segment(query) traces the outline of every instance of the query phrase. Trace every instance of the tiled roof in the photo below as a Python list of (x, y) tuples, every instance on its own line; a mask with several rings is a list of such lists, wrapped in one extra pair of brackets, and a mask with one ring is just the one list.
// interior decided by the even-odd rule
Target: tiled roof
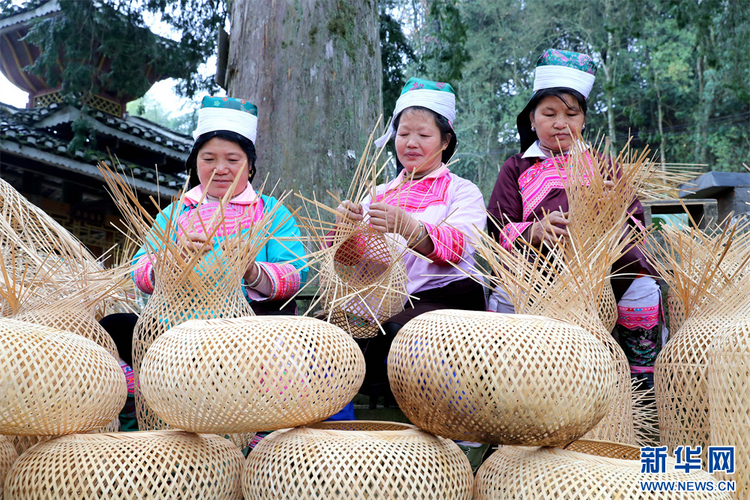
[(25, 13), (30, 13), (37, 9), (41, 6), (48, 3), (54, 3), (50, 7), (60, 9), (55, 0), (29, 0), (22, 5), (16, 5), (12, 4), (0, 14), (0, 20), (8, 18)]
[[(73, 152), (68, 150), (68, 141), (58, 136), (47, 122), (58, 117), (59, 122), (70, 121), (68, 117), (59, 115), (66, 107), (53, 103), (46, 107), (30, 109), (20, 109), (0, 103), (0, 152), (3, 142), (13, 143), (42, 152), (96, 166), (97, 161), (110, 157), (108, 152), (93, 149)], [(137, 146), (166, 154), (175, 160), (182, 162), (187, 158), (192, 142), (189, 137), (169, 131), (144, 119), (133, 120), (116, 118), (96, 111), (91, 117), (104, 126), (95, 128), (99, 134), (116, 136)], [(150, 184), (156, 189), (157, 174), (155, 169), (128, 163), (126, 159), (120, 158), (121, 166), (129, 170), (134, 178)], [(160, 186), (180, 189), (184, 181), (183, 175), (158, 172), (158, 179)]]

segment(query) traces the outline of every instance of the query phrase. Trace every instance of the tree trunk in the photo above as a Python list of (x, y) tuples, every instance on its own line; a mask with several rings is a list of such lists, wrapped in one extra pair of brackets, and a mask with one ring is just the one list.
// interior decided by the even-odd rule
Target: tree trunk
[(707, 125), (707, 121), (705, 99), (704, 70), (702, 52), (698, 50), (699, 55), (696, 60), (696, 74), (698, 81), (698, 101), (696, 125), (696, 129), (694, 143), (694, 163), (704, 163), (704, 157), (703, 153), (704, 149), (702, 143), (704, 135), (704, 129)]
[[(228, 94), (234, 97), (245, 98), (258, 106), (257, 164), (259, 176), (255, 183), (258, 187), (268, 173), (270, 187), (279, 179), (279, 189), (302, 190), (306, 196), (329, 200), (326, 190), (343, 197), (382, 107), (382, 84), (377, 3), (373, 0), (235, 0), (230, 3), (231, 34), (227, 74)], [(298, 200), (289, 198), (289, 204), (299, 206)]]
[(657, 96), (658, 127), (660, 139), (660, 151), (661, 171), (666, 170), (664, 165), (666, 161), (665, 151), (666, 145), (666, 140), (663, 129), (664, 114), (663, 110), (662, 97), (660, 90), (658, 75), (658, 72), (655, 72), (655, 88)]
[[(614, 96), (614, 85), (617, 67), (617, 49), (611, 27), (607, 27), (607, 43), (606, 48), (607, 59), (603, 65), (605, 76), (605, 92), (607, 104), (607, 115), (609, 140), (612, 146), (612, 151), (614, 151), (617, 143), (615, 125)], [(612, 1), (605, 2), (605, 22), (608, 24), (612, 22)]]

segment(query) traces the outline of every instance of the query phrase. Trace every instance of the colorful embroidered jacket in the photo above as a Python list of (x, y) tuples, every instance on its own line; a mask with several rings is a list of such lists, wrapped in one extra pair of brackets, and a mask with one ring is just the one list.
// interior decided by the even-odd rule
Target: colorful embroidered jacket
[[(385, 202), (393, 206), (398, 206), (423, 223), (434, 245), (434, 251), (427, 256), (432, 264), (408, 253), (404, 256), (409, 280), (406, 291), (410, 294), (444, 286), (451, 282), (466, 278), (467, 274), (455, 268), (454, 264), (467, 273), (473, 267), (475, 250), (470, 240), (475, 227), (482, 232), (487, 224), (483, 196), (477, 187), (469, 181), (451, 173), (447, 167), (443, 166), (424, 178), (404, 183), (405, 171), (392, 181), (376, 188), (376, 202)], [(367, 212), (372, 201), (369, 196), (362, 203), (363, 210)]]
[[(300, 240), (300, 231), (287, 208), (281, 205), (276, 210), (271, 229), (277, 238), (298, 238), (280, 241), (275, 238), (270, 239), (257, 256), (256, 261), (272, 282), (272, 292), (266, 298), (254, 290), (242, 287), (249, 302), (256, 302), (288, 299), (296, 293), (304, 283), (308, 271), (302, 258), (306, 252)], [(230, 200), (225, 209), (225, 221), (224, 230), (220, 229), (214, 239), (214, 251), (220, 252), (220, 243), (224, 236), (223, 231), (233, 230), (240, 225), (235, 222), (238, 218), (242, 220), (241, 226), (245, 229), (262, 217), (263, 213), (272, 209), (279, 203), (275, 198), (263, 195), (259, 197), (249, 184), (247, 189)], [(210, 220), (212, 212), (218, 208), (218, 202), (205, 201), (199, 208), (198, 204), (203, 194), (203, 187), (199, 186), (187, 192), (180, 214), (177, 218), (177, 224), (180, 228), (189, 226), (187, 222), (198, 210), (201, 220)], [(142, 291), (149, 294), (154, 291), (154, 280), (153, 265), (146, 248), (142, 247), (135, 255), (134, 260), (138, 265), (132, 275), (135, 285)], [(156, 223), (162, 228), (166, 226), (174, 207), (171, 205), (157, 216)]]
[[(488, 220), (488, 230), (506, 249), (511, 249), (513, 244), (534, 221), (543, 219), (544, 214), (557, 210), (568, 211), (568, 202), (564, 184), (565, 180), (551, 159), (545, 158), (535, 143), (524, 155), (518, 154), (508, 159), (501, 168), (490, 198), (487, 210), (490, 216)], [(645, 269), (647, 273), (656, 276), (656, 271), (637, 247), (632, 247), (613, 265), (613, 269), (620, 269), (620, 273), (637, 273)], [(633, 216), (640, 224), (645, 225), (643, 209), (639, 201), (635, 199), (629, 209)]]

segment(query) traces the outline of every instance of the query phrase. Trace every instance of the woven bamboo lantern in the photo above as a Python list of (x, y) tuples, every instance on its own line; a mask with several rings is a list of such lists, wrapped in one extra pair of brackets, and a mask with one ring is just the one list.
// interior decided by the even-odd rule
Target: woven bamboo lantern
[(636, 423), (634, 418), (630, 369), (626, 355), (612, 336), (610, 327), (616, 319), (616, 308), (611, 296), (609, 278), (617, 261), (643, 239), (643, 232), (634, 229), (623, 233), (623, 228), (630, 225), (632, 211), (630, 206), (642, 190), (646, 179), (656, 167), (648, 158), (648, 151), (634, 152), (627, 147), (615, 157), (610, 157), (606, 147), (602, 154), (592, 152), (602, 150), (579, 141), (566, 160), (561, 159), (558, 165), (568, 201), (568, 216), (567, 235), (541, 249), (521, 240), (511, 249), (504, 248), (493, 236), (476, 232), (477, 252), (487, 263), (488, 268), (481, 273), (495, 286), (505, 289), (517, 313), (543, 316), (573, 323), (585, 329), (603, 343), (616, 370), (616, 394), (606, 415), (588, 436), (592, 438), (632, 444), (636, 443)]
[(596, 338), (579, 327), (564, 322), (542, 317), (453, 310), (439, 310), (420, 315), (405, 325), (394, 340), (388, 358), (389, 381), (397, 402), (410, 421), (429, 432), (448, 438), (495, 444), (564, 445), (584, 435), (606, 414), (615, 393), (616, 372), (609, 353)]
[(744, 316), (731, 323), (710, 347), (708, 357), (708, 376), (710, 435), (710, 445), (715, 446), (735, 446), (736, 463), (736, 472), (729, 476), (724, 472), (715, 472), (716, 477), (723, 480), (736, 480), (737, 498), (750, 498), (750, 429), (750, 321)]
[(390, 422), (353, 421), (349, 422), (325, 422), (312, 426), (274, 432), (263, 440), (248, 457), (243, 477), (243, 491), (246, 500), (275, 500), (381, 498), (418, 500), (435, 499), (468, 500), (472, 498), (473, 474), (468, 460), (455, 443), (426, 433), (410, 425)]
[(90, 431), (101, 427), (116, 419), (126, 400), (127, 392), (125, 376), (117, 360), (95, 343), (78, 335), (58, 331), (44, 326), (3, 318), (0, 322), (0, 434), (23, 435), (58, 435)]
[[(233, 318), (255, 315), (242, 290), (242, 277), (264, 246), (274, 236), (271, 223), (286, 196), (281, 196), (274, 208), (257, 211), (251, 224), (244, 223), (241, 214), (233, 213), (227, 208), (228, 194), (218, 202), (200, 200), (199, 209), (184, 213), (177, 209), (159, 213), (159, 223), (139, 204), (137, 196), (121, 176), (102, 166), (101, 170), (114, 200), (120, 208), (133, 239), (143, 244), (153, 265), (154, 291), (140, 315), (133, 334), (133, 368), (136, 380), (136, 411), (140, 429), (147, 430), (167, 427), (147, 406), (140, 389), (140, 370), (145, 354), (153, 342), (172, 327), (193, 319)], [(185, 232), (201, 232), (208, 240), (198, 252), (187, 251), (179, 242)], [(183, 207), (185, 193), (173, 201), (172, 207)], [(241, 358), (246, 353), (237, 353)], [(233, 187), (226, 192), (232, 194)]]
[(18, 455), (10, 440), (0, 434), (0, 496), (2, 496), (5, 477), (13, 464), (18, 457)]
[(703, 457), (710, 442), (708, 374), (708, 349), (716, 334), (723, 331), (732, 321), (732, 317), (722, 314), (708, 314), (701, 316), (688, 317), (678, 332), (670, 339), (657, 358), (655, 365), (655, 389), (659, 420), (660, 442), (672, 449), (677, 446), (702, 446), (704, 450)]
[(372, 338), (380, 333), (380, 324), (405, 309), (407, 275), (401, 251), (393, 241), (364, 222), (343, 224), (338, 227), (333, 244), (322, 253), (320, 276), (323, 309), (328, 313), (330, 322), (343, 329), (356, 339)]
[(209, 320), (193, 320), (173, 328), (152, 344), (141, 367), (142, 392), (150, 407), (166, 422), (175, 427), (193, 432), (225, 433), (266, 431), (303, 425), (326, 419), (341, 410), (356, 394), (364, 378), (365, 370), (364, 357), (354, 340), (338, 327), (317, 319), (298, 316), (267, 316)]
[[(308, 264), (319, 270), (319, 298), (326, 320), (339, 327), (357, 339), (373, 338), (381, 333), (381, 323), (402, 311), (408, 298), (406, 266), (403, 257), (406, 251), (402, 240), (393, 234), (383, 234), (371, 227), (367, 219), (358, 221), (345, 218), (341, 221), (341, 214), (317, 200), (296, 195), (305, 202), (305, 215), (300, 216), (303, 225), (320, 250), (308, 255)], [(377, 182), (383, 167), (379, 161), (383, 148), (373, 148), (374, 133), (379, 126), (379, 120), (362, 153), (348, 190), (343, 199), (358, 203), (375, 198)], [(339, 223), (330, 222), (330, 215), (335, 215)], [(310, 312), (319, 301), (313, 301)]]
[[(164, 428), (164, 426), (153, 413), (149, 411), (141, 392), (140, 377), (140, 368), (146, 353), (153, 342), (172, 327), (192, 319), (208, 319), (220, 317), (231, 317), (252, 316), (253, 312), (241, 289), (241, 273), (238, 277), (229, 266), (223, 268), (219, 262), (214, 269), (210, 269), (205, 272), (195, 270), (184, 272), (179, 268), (166, 265), (155, 268), (156, 283), (154, 292), (144, 308), (134, 329), (133, 344), (133, 366), (138, 382), (136, 390), (136, 406), (139, 428), (150, 429)], [(179, 287), (174, 284), (179, 282), (182, 277), (183, 281)]]
[[(703, 471), (696, 471), (688, 474), (674, 469), (675, 462), (673, 458), (667, 457), (667, 473), (641, 473), (642, 465), (640, 460), (627, 460), (609, 457), (604, 447), (597, 447), (598, 455), (554, 448), (522, 448), (507, 446), (499, 449), (485, 461), (479, 469), (475, 479), (474, 500), (524, 499), (529, 500), (575, 499), (600, 498), (626, 500), (654, 500), (731, 499), (730, 493), (720, 492), (715, 483), (713, 491), (687, 492), (642, 491), (640, 486), (642, 481), (685, 481), (716, 482), (711, 475)], [(616, 458), (628, 454), (633, 456), (640, 451), (633, 446), (629, 453), (624, 445), (612, 449)]]
[(708, 359), (709, 347), (746, 309), (750, 301), (747, 285), (747, 259), (750, 254), (750, 232), (740, 230), (741, 220), (708, 234), (691, 227), (689, 234), (667, 225), (661, 229), (664, 246), (655, 242), (651, 251), (653, 261), (670, 286), (670, 292), (681, 305), (686, 319), (679, 330), (673, 333), (656, 360), (654, 374), (656, 399), (658, 411), (660, 442), (672, 449), (678, 446), (701, 446), (703, 450), (702, 459), (706, 459), (707, 448), (710, 443)]
[(65, 436), (36, 445), (17, 460), (6, 480), (6, 500), (46, 500), (119, 498), (124, 500), (150, 498), (182, 500), (194, 499), (231, 500), (242, 500), (241, 479), (244, 457), (235, 446), (225, 439), (214, 435), (200, 435), (177, 431), (148, 431), (110, 434), (85, 434)]
[(17, 320), (47, 326), (59, 330), (75, 333), (95, 342), (111, 354), (115, 359), (119, 359), (119, 354), (115, 342), (105, 329), (98, 323), (92, 313), (81, 307), (72, 307), (68, 304), (59, 304), (52, 303), (37, 307), (31, 307), (30, 309), (21, 311), (12, 318)]

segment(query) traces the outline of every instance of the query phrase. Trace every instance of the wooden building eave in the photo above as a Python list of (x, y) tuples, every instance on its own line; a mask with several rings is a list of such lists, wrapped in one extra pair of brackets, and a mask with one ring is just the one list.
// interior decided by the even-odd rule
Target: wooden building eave
[[(57, 155), (31, 147), (5, 140), (0, 140), (0, 151), (12, 153), (30, 160), (41, 162), (70, 171), (78, 172), (103, 182), (103, 178), (97, 167), (93, 165)], [(130, 178), (124, 176), (127, 180), (128, 184), (136, 188), (139, 192), (153, 196), (172, 197), (177, 195), (180, 191), (163, 185), (159, 185), (136, 178)]]

